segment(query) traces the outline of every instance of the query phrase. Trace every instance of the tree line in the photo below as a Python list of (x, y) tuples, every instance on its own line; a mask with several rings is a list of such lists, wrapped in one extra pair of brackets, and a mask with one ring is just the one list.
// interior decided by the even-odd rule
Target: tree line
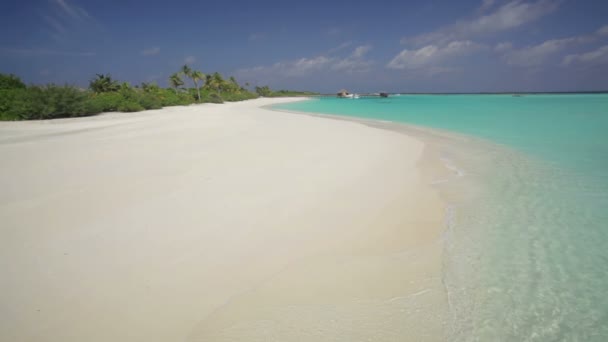
[[(267, 87), (255, 87), (255, 92), (250, 91), (238, 83), (234, 77), (224, 79), (220, 73), (204, 74), (185, 65), (169, 77), (170, 88), (163, 88), (154, 83), (143, 83), (133, 86), (127, 82), (120, 82), (108, 74), (97, 74), (89, 83), (89, 87), (84, 89), (69, 85), (60, 86), (53, 84), (28, 86), (17, 76), (10, 74), (0, 74), (0, 120), (29, 120), (87, 116), (105, 112), (133, 112), (152, 109), (159, 109), (166, 106), (187, 105), (198, 103), (222, 103), (226, 101), (240, 101), (259, 97), (288, 96), (312, 94), (314, 93), (283, 91), (274, 92)], [(191, 81), (194, 87), (185, 87), (186, 80)]]

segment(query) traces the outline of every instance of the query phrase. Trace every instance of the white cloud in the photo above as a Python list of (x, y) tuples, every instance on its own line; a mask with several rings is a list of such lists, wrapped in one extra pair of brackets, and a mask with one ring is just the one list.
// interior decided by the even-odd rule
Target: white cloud
[(510, 65), (527, 67), (540, 66), (549, 59), (557, 54), (575, 46), (595, 41), (600, 31), (593, 34), (583, 35), (559, 39), (551, 39), (536, 45), (516, 49), (511, 46), (500, 46), (501, 44), (497, 45), (495, 49), (496, 52), (503, 53), (503, 59)]
[(608, 63), (608, 45), (605, 45), (593, 51), (579, 54), (572, 54), (564, 57), (562, 64), (565, 66), (573, 64), (599, 64)]
[(187, 56), (186, 58), (185, 56), (184, 63), (190, 65), (188, 64), (192, 64), (196, 62), (196, 57), (194, 56)]
[(496, 2), (496, 0), (482, 0), (482, 5), (479, 7), (478, 12), (484, 12), (491, 8)]
[[(355, 48), (350, 54), (345, 57), (330, 56), (322, 55), (308, 58), (306, 57), (288, 61), (283, 61), (267, 66), (258, 66), (250, 68), (244, 68), (236, 71), (237, 77), (245, 79), (254, 79), (267, 81), (274, 78), (282, 78), (305, 77), (315, 73), (332, 71), (341, 72), (368, 72), (373, 62), (365, 59), (365, 55), (371, 50), (371, 46), (367, 45), (362, 45)], [(346, 47), (340, 47), (341, 50)]]
[(540, 44), (508, 52), (504, 57), (508, 65), (523, 66), (527, 67), (534, 66), (538, 66), (542, 64), (546, 61), (546, 59), (558, 52), (561, 51), (574, 42), (573, 38), (568, 38), (564, 39), (555, 39), (546, 41)]
[(331, 68), (335, 70), (341, 70), (349, 72), (367, 72), (373, 63), (372, 61), (366, 60), (364, 59), (365, 55), (373, 48), (369, 45), (363, 45), (355, 48), (351, 54), (345, 58), (335, 61)]
[(279, 77), (300, 77), (315, 71), (326, 67), (333, 59), (323, 56), (317, 56), (319, 57), (307, 58), (302, 58), (291, 61), (278, 62), (269, 66), (259, 66), (251, 68), (246, 68), (237, 70), (236, 74), (249, 78), (262, 77), (270, 75), (275, 75)]
[(54, 0), (55, 4), (65, 13), (74, 18), (82, 20), (88, 18), (89, 16), (88, 12), (82, 8), (78, 6), (70, 4), (67, 1), (63, 0)]
[(319, 56), (314, 58), (301, 58), (296, 61), (292, 65), (288, 65), (286, 70), (288, 74), (296, 76), (300, 76), (305, 74), (310, 71), (318, 70), (329, 64), (332, 60), (330, 58), (323, 56)]
[(508, 42), (503, 42), (496, 44), (496, 45), (494, 49), (497, 52), (505, 52), (511, 50), (513, 47), (512, 43)]
[(43, 21), (47, 24), (49, 30), (48, 34), (56, 41), (64, 42), (69, 38), (75, 35), (87, 33), (92, 34), (90, 31), (91, 28), (101, 29), (101, 25), (83, 8), (65, 0), (48, 0), (48, 7), (43, 10), (39, 10), (38, 12)]
[(328, 54), (333, 54), (343, 50), (349, 47), (353, 44), (352, 42), (348, 41), (349, 42), (345, 42), (335, 47), (328, 50), (327, 53)]
[(364, 56), (365, 54), (371, 50), (371, 46), (369, 45), (362, 45), (364, 46), (359, 46), (353, 51), (352, 56), (356, 58), (360, 58)]
[(405, 70), (420, 70), (425, 69), (429, 71), (432, 69), (438, 70), (447, 68), (436, 65), (450, 58), (470, 54), (481, 48), (480, 45), (468, 40), (465, 41), (454, 41), (444, 46), (432, 45), (428, 45), (416, 50), (412, 50), (404, 49), (387, 64), (387, 68)]
[(606, 25), (598, 29), (596, 33), (601, 36), (607, 36), (608, 34), (608, 25)]
[(160, 47), (153, 47), (151, 48), (145, 49), (140, 52), (141, 55), (148, 56), (156, 55), (160, 53)]
[(548, 0), (539, 0), (535, 2), (525, 2), (521, 0), (514, 0), (499, 7), (492, 12), (485, 15), (481, 15), (473, 19), (460, 21), (452, 25), (440, 29), (436, 31), (413, 37), (407, 37), (402, 39), (402, 43), (412, 43), (420, 45), (432, 43), (437, 44), (443, 44), (450, 41), (468, 39), (475, 36), (486, 35), (503, 31), (511, 30), (532, 22), (554, 11), (558, 6), (558, 1)]

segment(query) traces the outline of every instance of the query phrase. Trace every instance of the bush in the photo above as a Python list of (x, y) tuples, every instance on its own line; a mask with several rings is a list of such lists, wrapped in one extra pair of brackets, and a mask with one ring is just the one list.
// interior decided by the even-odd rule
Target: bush
[(132, 102), (137, 102), (138, 100), (139, 94), (135, 88), (131, 87), (129, 83), (125, 82), (124, 82), (120, 85), (120, 90), (119, 88), (118, 93), (126, 100)]
[(0, 89), (0, 120), (5, 121), (12, 121), (21, 119), (21, 118), (17, 110), (15, 110), (16, 102), (15, 103), (16, 98), (24, 96), (20, 94), (26, 91), (23, 89)]
[(25, 89), (26, 85), (22, 82), (20, 78), (14, 75), (10, 74), (9, 75), (5, 74), (0, 74), (0, 90), (6, 90)]
[(128, 101), (124, 101), (119, 105), (118, 110), (118, 111), (123, 112), (137, 112), (145, 110), (143, 106), (136, 102)]
[(255, 92), (260, 96), (268, 97), (269, 96), (273, 93), (272, 92), (268, 86), (264, 86), (262, 87), (256, 86), (255, 88)]
[(169, 106), (188, 105), (194, 102), (190, 95), (179, 92), (177, 95), (174, 90), (168, 89), (163, 89), (161, 93), (160, 98), (161, 106)]
[(45, 118), (64, 117), (72, 117), (81, 116), (86, 113), (85, 106), (87, 95), (86, 91), (70, 86), (63, 86), (47, 85), (39, 95), (47, 98), (48, 109), (49, 115)]
[[(15, 120), (46, 119), (82, 116), (113, 111), (132, 112), (150, 109), (159, 109), (165, 106), (187, 105), (198, 102), (219, 103), (226, 101), (238, 101), (256, 98), (258, 95), (240, 87), (234, 78), (224, 81), (218, 73), (212, 75), (201, 89), (201, 98), (199, 102), (196, 88), (182, 89), (176, 93), (173, 89), (164, 89), (155, 84), (142, 83), (141, 88), (133, 88), (127, 83), (120, 84), (109, 75), (98, 74), (90, 83), (91, 90), (87, 91), (70, 86), (57, 86), (52, 84), (45, 86), (32, 86), (28, 87), (17, 77), (13, 75), (0, 74), (0, 120)], [(256, 87), (256, 91), (267, 96), (272, 96), (273, 92), (267, 87)], [(290, 92), (280, 90), (277, 94), (283, 95)]]
[(224, 102), (221, 96), (217, 93), (211, 93), (209, 96), (208, 101), (206, 102), (213, 103), (217, 103), (219, 104), (224, 103)]
[(110, 92), (119, 91), (120, 87), (119, 83), (115, 80), (113, 80), (110, 74), (102, 75), (104, 74), (97, 74), (95, 79), (90, 80), (89, 87), (93, 92), (98, 93)]
[(143, 108), (147, 110), (150, 109), (160, 109), (162, 108), (162, 104), (161, 99), (157, 95), (149, 93), (143, 93), (139, 95), (138, 102)]
[(11, 120), (9, 121), (19, 120), (23, 119), (23, 115), (29, 112), (29, 105), (26, 99), (25, 89), (0, 89), (0, 120)]
[(246, 91), (240, 91), (242, 92), (234, 93), (222, 93), (221, 98), (225, 101), (231, 102), (234, 101), (240, 101), (258, 98), (257, 94)]
[(96, 94), (91, 94), (86, 102), (85, 107), (86, 112), (91, 114), (95, 114), (99, 113), (106, 112), (118, 111), (120, 105), (124, 102), (124, 98), (120, 93), (116, 92), (108, 92), (104, 93)]
[(86, 92), (71, 86), (57, 86), (52, 84), (42, 87), (36, 86), (32, 86), (26, 89), (3, 91), (2, 100), (0, 100), (1, 114), (2, 119), (7, 119), (11, 120), (22, 119), (28, 120), (35, 119), (51, 119), (55, 118), (81, 116), (86, 113), (85, 105), (87, 96)]

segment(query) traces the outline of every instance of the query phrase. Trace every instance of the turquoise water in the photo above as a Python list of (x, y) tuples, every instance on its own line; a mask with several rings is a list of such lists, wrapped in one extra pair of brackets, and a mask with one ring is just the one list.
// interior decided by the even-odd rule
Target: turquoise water
[(479, 138), (476, 144), (463, 144), (456, 140), (441, 147), (443, 155), (464, 172), (468, 179), (455, 182), (453, 187), (470, 188), (467, 184), (482, 184), (483, 191), (468, 199), (453, 202), (456, 212), (447, 248), (444, 274), (452, 319), (447, 333), (449, 341), (608, 341), (608, 94), (569, 94), (565, 95), (529, 95), (521, 97), (506, 95), (403, 95), (386, 98), (364, 98), (355, 100), (326, 98), (275, 106), (281, 109), (401, 122), (456, 132)]

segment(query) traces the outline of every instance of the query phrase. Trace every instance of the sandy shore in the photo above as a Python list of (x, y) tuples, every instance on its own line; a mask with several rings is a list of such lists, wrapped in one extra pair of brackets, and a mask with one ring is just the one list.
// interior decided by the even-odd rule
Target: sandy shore
[(443, 339), (446, 301), (440, 278), (444, 206), (435, 190), (428, 186), (419, 165), (425, 147), (420, 141), (403, 134), (351, 122), (269, 111), (260, 106), (291, 99), (262, 99), (238, 103), (177, 107), (132, 114), (115, 113), (86, 118), (36, 122), (0, 123), (0, 274), (0, 341), (433, 341)]

